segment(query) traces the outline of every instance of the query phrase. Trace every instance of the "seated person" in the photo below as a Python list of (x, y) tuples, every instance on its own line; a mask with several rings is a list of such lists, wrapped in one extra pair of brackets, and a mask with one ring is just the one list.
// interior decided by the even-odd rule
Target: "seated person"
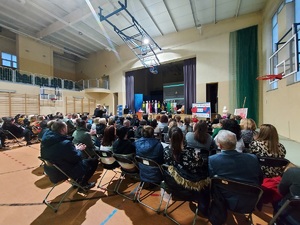
[(187, 144), (188, 147), (193, 148), (209, 150), (215, 150), (217, 149), (217, 145), (215, 143), (214, 139), (208, 133), (208, 129), (207, 125), (205, 121), (200, 121), (194, 125), (194, 132), (188, 132), (185, 137)]
[(11, 132), (15, 137), (19, 138), (24, 137), (26, 141), (26, 145), (31, 145), (32, 143), (30, 142), (33, 134), (28, 128), (25, 128), (15, 123), (15, 122), (14, 118), (8, 117), (4, 122), (2, 126), (3, 130), (7, 130)]
[(67, 135), (68, 134), (67, 127), (66, 123), (60, 120), (57, 121), (53, 121), (50, 129), (46, 131), (42, 138), (41, 147), (41, 157), (50, 162), (58, 165), (62, 170), (79, 183), (86, 188), (91, 188), (95, 186), (95, 182), (90, 183), (88, 182), (96, 170), (98, 165), (98, 161), (96, 158), (84, 159), (82, 157), (82, 152), (86, 147), (83, 143), (75, 146)]
[(134, 144), (129, 140), (128, 139), (128, 132), (129, 128), (123, 126), (119, 128), (118, 128), (116, 132), (116, 134), (118, 138), (113, 144), (113, 152), (117, 154), (135, 154), (136, 150), (136, 148)]
[[(240, 153), (235, 150), (237, 141), (236, 135), (232, 132), (227, 130), (220, 130), (216, 138), (217, 144), (221, 150), (221, 153), (213, 155), (209, 157), (209, 173), (210, 177), (221, 177), (240, 182), (257, 185), (262, 185), (263, 175), (257, 158), (255, 155), (247, 153)], [(247, 204), (249, 199), (240, 200), (240, 197), (237, 195), (233, 195), (229, 192), (224, 189), (221, 193), (222, 197), (226, 199), (227, 205), (222, 200), (220, 204), (211, 204), (210, 211), (213, 213), (210, 213), (209, 218), (211, 223), (221, 224), (225, 223), (227, 218), (226, 207), (233, 208), (239, 203), (240, 207), (243, 208), (242, 203)], [(215, 214), (216, 211), (220, 212), (224, 212), (224, 214), (220, 215)], [(225, 207), (225, 208), (219, 209), (221, 207)]]
[(68, 135), (72, 136), (73, 133), (76, 129), (75, 124), (74, 124), (72, 119), (72, 115), (71, 113), (67, 113), (64, 119), (62, 120), (67, 124), (68, 128)]
[[(293, 196), (300, 196), (300, 168), (296, 167), (292, 167), (286, 170), (283, 174), (281, 181), (278, 186), (278, 189), (283, 198), (279, 203), (274, 209), (274, 215), (285, 202), (287, 199)], [(299, 214), (300, 210), (299, 205), (297, 208), (287, 207), (285, 211), (282, 213), (277, 221), (277, 224), (279, 224), (298, 225), (300, 220), (300, 216)]]
[[(116, 129), (114, 125), (109, 125), (111, 126), (106, 127), (104, 131), (104, 134), (100, 148), (100, 151), (105, 152), (111, 152), (112, 154), (113, 143), (115, 140), (116, 133)], [(117, 161), (116, 161), (114, 157), (100, 157), (101, 159), (102, 165), (103, 163), (104, 168), (109, 169), (113, 169), (120, 166), (119, 165)]]
[[(154, 137), (154, 131), (153, 127), (147, 125), (143, 127), (142, 133), (142, 137), (138, 139), (135, 141), (136, 151), (136, 155), (142, 157), (148, 158), (153, 160), (159, 164), (163, 164), (164, 162), (164, 152), (163, 147), (159, 140)], [(159, 169), (157, 168), (149, 168), (144, 165), (140, 163), (139, 162), (140, 176), (141, 180), (145, 182), (148, 182), (159, 183), (163, 180), (162, 175)]]
[(78, 144), (81, 143), (86, 145), (86, 149), (82, 152), (85, 159), (86, 158), (91, 157), (91, 158), (96, 156), (95, 150), (95, 146), (93, 141), (91, 135), (86, 126), (86, 121), (85, 121), (81, 119), (77, 119), (76, 122), (76, 130), (74, 131), (72, 135), (73, 139), (72, 141), (74, 144)]
[(143, 127), (146, 125), (147, 125), (147, 121), (143, 119), (139, 122), (139, 125), (135, 131), (135, 136), (133, 137), (137, 138), (141, 138), (142, 136)]
[(166, 164), (171, 165), (167, 168), (170, 175), (178, 185), (182, 186), (183, 189), (190, 190), (188, 191), (182, 191), (183, 195), (189, 195), (193, 198), (190, 200), (195, 200), (199, 202), (199, 209), (205, 216), (207, 213), (209, 202), (209, 184), (210, 180), (208, 178), (208, 154), (203, 154), (198, 150), (190, 150), (184, 149), (184, 136), (182, 131), (179, 127), (173, 126), (175, 127), (170, 128), (169, 134), (170, 140), (170, 145), (164, 149), (164, 159)]
[[(251, 152), (257, 156), (270, 157), (285, 158), (286, 153), (286, 149), (285, 148), (279, 141), (279, 137), (276, 129), (273, 125), (269, 124), (261, 124), (257, 139), (251, 142), (249, 147)], [(263, 174), (264, 172), (264, 177), (269, 178), (280, 176), (282, 175), (283, 171), (283, 169), (279, 167), (276, 167), (262, 166)]]

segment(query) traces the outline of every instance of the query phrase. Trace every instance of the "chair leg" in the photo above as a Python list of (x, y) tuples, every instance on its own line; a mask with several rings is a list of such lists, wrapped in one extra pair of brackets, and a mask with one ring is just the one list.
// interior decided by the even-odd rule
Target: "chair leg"
[[(153, 208), (153, 207), (149, 205), (144, 203), (141, 198), (141, 193), (143, 189), (145, 182), (141, 182), (138, 188), (136, 200), (141, 204), (150, 209), (158, 213), (159, 215), (160, 211), (160, 208), (162, 204), (163, 198), (163, 196), (165, 192), (165, 191), (164, 189), (162, 195), (161, 193), (159, 204), (157, 208)], [(151, 191), (147, 194), (149, 195), (142, 196), (145, 198), (144, 199), (150, 196), (150, 194), (154, 192), (155, 191)], [(157, 185), (158, 187), (160, 186), (158, 185)]]
[(111, 178), (109, 182), (106, 183), (101, 185), (101, 184), (103, 180), (103, 179), (108, 171), (106, 168), (105, 171), (101, 177), (100, 181), (99, 182), (97, 187), (103, 190), (108, 191), (113, 191), (114, 193), (115, 189), (116, 188), (112, 189), (108, 189), (107, 186), (113, 181), (117, 174), (118, 173), (114, 170), (110, 170), (115, 173), (114, 174), (112, 178)]
[[(129, 195), (125, 195), (125, 194), (119, 191), (119, 189), (121, 185), (121, 184), (125, 178), (126, 176), (126, 174), (124, 173), (122, 173), (115, 187), (115, 192), (121, 196), (122, 196), (130, 200), (135, 201), (136, 199), (137, 189), (138, 187), (133, 190), (133, 192), (130, 192)], [(130, 197), (130, 195), (132, 195), (133, 193), (133, 197)]]
[(67, 195), (73, 188), (72, 186), (67, 190), (61, 198), (59, 202), (55, 205), (54, 205), (50, 203), (52, 202), (47, 199), (50, 194), (57, 185), (58, 184), (54, 184), (54, 185), (48, 193), (43, 201), (44, 205), (45, 204), (53, 210), (54, 210), (55, 214), (57, 212), (60, 206)]

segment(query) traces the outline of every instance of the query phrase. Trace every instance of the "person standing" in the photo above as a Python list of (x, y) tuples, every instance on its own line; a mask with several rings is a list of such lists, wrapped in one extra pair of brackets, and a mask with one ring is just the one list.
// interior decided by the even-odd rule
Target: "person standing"
[(103, 118), (103, 116), (106, 112), (106, 110), (105, 106), (103, 106), (100, 104), (99, 103), (94, 111), (94, 117), (98, 117)]

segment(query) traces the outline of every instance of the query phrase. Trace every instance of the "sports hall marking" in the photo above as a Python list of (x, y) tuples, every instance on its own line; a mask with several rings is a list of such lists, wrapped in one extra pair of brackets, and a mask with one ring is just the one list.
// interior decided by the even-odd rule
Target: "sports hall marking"
[(109, 216), (108, 214), (108, 217), (99, 225), (104, 225), (105, 224), (115, 215), (118, 210), (116, 209), (115, 208)]

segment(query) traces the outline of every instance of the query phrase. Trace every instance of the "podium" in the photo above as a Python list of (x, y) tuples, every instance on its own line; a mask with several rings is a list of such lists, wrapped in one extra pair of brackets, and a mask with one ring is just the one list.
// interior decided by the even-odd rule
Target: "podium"
[(142, 120), (143, 118), (143, 112), (136, 112), (136, 114), (139, 120)]

